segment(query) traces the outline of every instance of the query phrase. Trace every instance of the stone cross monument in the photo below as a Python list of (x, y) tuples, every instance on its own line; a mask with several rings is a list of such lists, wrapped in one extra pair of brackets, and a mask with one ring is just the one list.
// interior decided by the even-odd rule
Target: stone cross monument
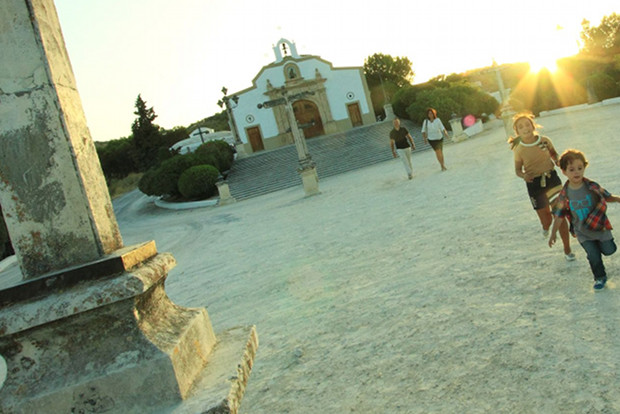
[(202, 308), (183, 308), (172, 303), (166, 294), (164, 284), (168, 272), (176, 263), (171, 254), (158, 253), (153, 240), (134, 246), (124, 247), (95, 148), (88, 130), (54, 6), (53, 0), (2, 0), (0, 11), (0, 185), (0, 202), (23, 278), (21, 282), (0, 290), (0, 412), (104, 412), (108, 413), (153, 412), (192, 412), (236, 412), (245, 389), (258, 343), (254, 327), (234, 328), (215, 336), (207, 311)]
[(318, 182), (319, 182), (316, 166), (308, 150), (305, 138), (295, 117), (292, 103), (306, 96), (315, 94), (311, 91), (308, 91), (291, 94), (283, 87), (279, 90), (282, 97), (261, 103), (256, 106), (260, 109), (265, 108), (271, 108), (275, 106), (284, 105), (284, 109), (288, 119), (291, 131), (296, 148), (299, 162), (298, 172), (302, 179), (302, 183), (306, 196), (310, 196), (320, 194)]

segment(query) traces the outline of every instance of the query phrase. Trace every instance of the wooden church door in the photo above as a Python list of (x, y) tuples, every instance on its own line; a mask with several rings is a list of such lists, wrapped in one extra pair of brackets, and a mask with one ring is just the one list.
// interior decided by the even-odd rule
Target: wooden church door
[(251, 145), (253, 152), (264, 150), (264, 146), (261, 133), (258, 127), (252, 127), (246, 129), (246, 133), (249, 141)]
[(300, 100), (293, 103), (292, 107), (298, 124), (299, 126), (308, 125), (307, 127), (303, 128), (305, 138), (310, 138), (325, 134), (322, 122), (318, 108), (313, 102), (306, 100)]
[(349, 117), (352, 123), (352, 126), (355, 127), (363, 125), (363, 122), (359, 105), (359, 103), (348, 104), (347, 107)]

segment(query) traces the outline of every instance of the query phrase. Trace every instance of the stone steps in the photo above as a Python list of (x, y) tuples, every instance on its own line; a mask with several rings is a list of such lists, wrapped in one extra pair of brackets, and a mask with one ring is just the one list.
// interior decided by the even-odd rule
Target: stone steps
[[(347, 172), (393, 159), (389, 146), (389, 133), (393, 126), (391, 122), (380, 122), (368, 126), (356, 128), (346, 132), (328, 135), (307, 140), (308, 150), (316, 166), (319, 179)], [(301, 178), (297, 170), (299, 165), (296, 148), (292, 144), (285, 147), (258, 153), (248, 157), (235, 160), (227, 178), (231, 194), (237, 201), (296, 186), (302, 186)], [(419, 127), (408, 121), (404, 120), (400, 123), (413, 135), (416, 146), (416, 152), (429, 149), (430, 145), (424, 144)]]

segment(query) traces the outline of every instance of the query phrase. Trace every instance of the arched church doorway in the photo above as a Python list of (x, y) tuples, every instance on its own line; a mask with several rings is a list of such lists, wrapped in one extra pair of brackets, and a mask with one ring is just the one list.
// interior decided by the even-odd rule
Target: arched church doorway
[(305, 100), (300, 100), (293, 103), (292, 107), (298, 124), (300, 126), (305, 126), (303, 129), (305, 138), (310, 138), (325, 134), (321, 118), (317, 105), (311, 101)]

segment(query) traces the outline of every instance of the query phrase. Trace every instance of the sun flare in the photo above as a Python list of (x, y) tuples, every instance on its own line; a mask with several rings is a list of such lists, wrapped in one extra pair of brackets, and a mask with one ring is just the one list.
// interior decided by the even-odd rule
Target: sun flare
[(557, 72), (557, 59), (551, 58), (544, 58), (540, 59), (533, 59), (529, 61), (530, 72), (537, 73), (545, 69), (552, 73)]
[(574, 33), (568, 33), (565, 28), (557, 24), (554, 30), (540, 31), (536, 46), (528, 60), (531, 73), (537, 73), (544, 69), (552, 73), (556, 72), (558, 68), (557, 63), (559, 59), (573, 55), (578, 52), (578, 45), (575, 39), (579, 36)]

